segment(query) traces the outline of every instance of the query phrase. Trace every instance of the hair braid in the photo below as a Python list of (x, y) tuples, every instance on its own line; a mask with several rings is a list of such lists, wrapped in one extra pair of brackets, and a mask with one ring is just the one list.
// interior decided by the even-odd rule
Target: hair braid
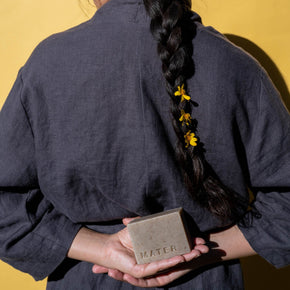
[[(171, 103), (172, 125), (177, 136), (176, 155), (181, 167), (186, 187), (192, 196), (199, 204), (224, 221), (232, 221), (236, 222), (244, 212), (248, 202), (243, 201), (237, 194), (223, 185), (205, 159), (203, 153), (200, 143), (189, 147), (185, 140), (187, 133), (191, 133), (191, 137), (195, 135), (190, 132), (196, 132), (197, 126), (197, 120), (191, 119), (192, 105), (192, 101), (183, 101), (180, 97), (181, 94), (176, 94), (177, 88), (185, 93), (186, 87), (186, 80), (194, 74), (194, 65), (192, 57), (193, 47), (192, 40), (195, 33), (195, 26), (191, 19), (192, 13), (190, 0), (143, 0), (147, 12), (151, 18), (150, 29), (153, 36), (157, 43), (157, 51), (162, 63), (162, 69), (164, 77), (166, 81), (166, 89), (171, 99)], [(187, 114), (191, 118), (186, 122), (181, 122), (181, 113)], [(198, 141), (198, 137), (194, 140)]]

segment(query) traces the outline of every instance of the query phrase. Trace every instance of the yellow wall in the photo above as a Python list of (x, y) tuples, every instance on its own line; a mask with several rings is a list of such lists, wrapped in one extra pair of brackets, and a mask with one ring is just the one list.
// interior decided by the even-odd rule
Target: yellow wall
[[(290, 109), (290, 99), (288, 87), (290, 86), (290, 19), (289, 15), (290, 9), (290, 0), (284, 0), (200, 0), (196, 0), (193, 7), (203, 18), (205, 24), (213, 26), (224, 33), (236, 35), (229, 37), (252, 53), (265, 65), (278, 88), (282, 93), (285, 102)], [(1, 107), (15, 79), (18, 70), (24, 63), (37, 43), (47, 36), (55, 32), (60, 31), (89, 19), (81, 8), (78, 0), (12, 0), (1, 0), (0, 11), (0, 107)], [(282, 290), (290, 288), (290, 267), (279, 271), (275, 270), (259, 258), (255, 257), (242, 261), (246, 278), (246, 289), (269, 289)], [(31, 276), (18, 272), (0, 261), (0, 289), (7, 290), (12, 290), (20, 289), (24, 290), (45, 289), (45, 282), (34, 282)], [(81, 0), (88, 15), (92, 15), (93, 9), (86, 5), (86, 0)]]

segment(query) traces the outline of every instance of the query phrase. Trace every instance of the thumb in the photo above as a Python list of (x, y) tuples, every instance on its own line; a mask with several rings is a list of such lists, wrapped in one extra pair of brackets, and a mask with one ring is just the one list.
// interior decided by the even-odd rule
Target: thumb
[(135, 217), (133, 218), (123, 218), (122, 221), (125, 226), (126, 226), (132, 221), (138, 218), (141, 218), (139, 217)]

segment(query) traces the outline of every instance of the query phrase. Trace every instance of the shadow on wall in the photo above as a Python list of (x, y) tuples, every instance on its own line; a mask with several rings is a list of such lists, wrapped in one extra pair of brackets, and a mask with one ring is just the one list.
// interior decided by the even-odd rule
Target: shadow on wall
[[(271, 79), (280, 93), (283, 100), (285, 104), (290, 112), (290, 94), (286, 83), (281, 73), (276, 65), (268, 55), (259, 47), (255, 44), (249, 40), (239, 36), (231, 34), (224, 34), (228, 39), (236, 45), (242, 48), (256, 59), (259, 61), (259, 62), (265, 69), (268, 73)], [(290, 285), (289, 288), (290, 290)]]
[[(275, 269), (274, 267), (258, 256), (255, 256), (247, 258), (241, 260), (245, 282), (245, 290), (268, 290), (272, 289), (279, 290), (285, 290), (290, 289), (290, 266), (279, 270)], [(242, 37), (230, 34), (224, 34), (228, 39), (236, 45), (242, 48), (259, 61), (268, 73), (273, 82), (280, 93), (285, 104), (290, 112), (290, 94), (286, 83), (278, 68), (268, 55), (260, 48), (252, 42)]]

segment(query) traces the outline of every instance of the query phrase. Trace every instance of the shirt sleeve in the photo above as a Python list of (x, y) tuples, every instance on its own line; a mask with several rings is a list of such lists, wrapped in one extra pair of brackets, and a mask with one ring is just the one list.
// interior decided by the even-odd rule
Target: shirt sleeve
[[(247, 110), (252, 113), (248, 116), (248, 120), (251, 124), (247, 134), (244, 137), (247, 155), (250, 181), (252, 190), (256, 198), (254, 204), (261, 215), (258, 219), (253, 216), (252, 225), (247, 227), (239, 225), (241, 231), (252, 247), (257, 253), (273, 265), (278, 268), (286, 266), (290, 264), (290, 116), (279, 95), (266, 73), (262, 69), (259, 98), (256, 106), (251, 103), (251, 107)], [(250, 214), (244, 218), (248, 219)]]
[(39, 280), (43, 279), (51, 273), (65, 258), (71, 244), (81, 225), (75, 224), (62, 214), (46, 199), (38, 185), (35, 161), (35, 152), (33, 134), (24, 108), (21, 103), (22, 83), (21, 74), (19, 74), (15, 83), (0, 113), (0, 234), (0, 258), (4, 261), (16, 268), (33, 276), (35, 280)]

